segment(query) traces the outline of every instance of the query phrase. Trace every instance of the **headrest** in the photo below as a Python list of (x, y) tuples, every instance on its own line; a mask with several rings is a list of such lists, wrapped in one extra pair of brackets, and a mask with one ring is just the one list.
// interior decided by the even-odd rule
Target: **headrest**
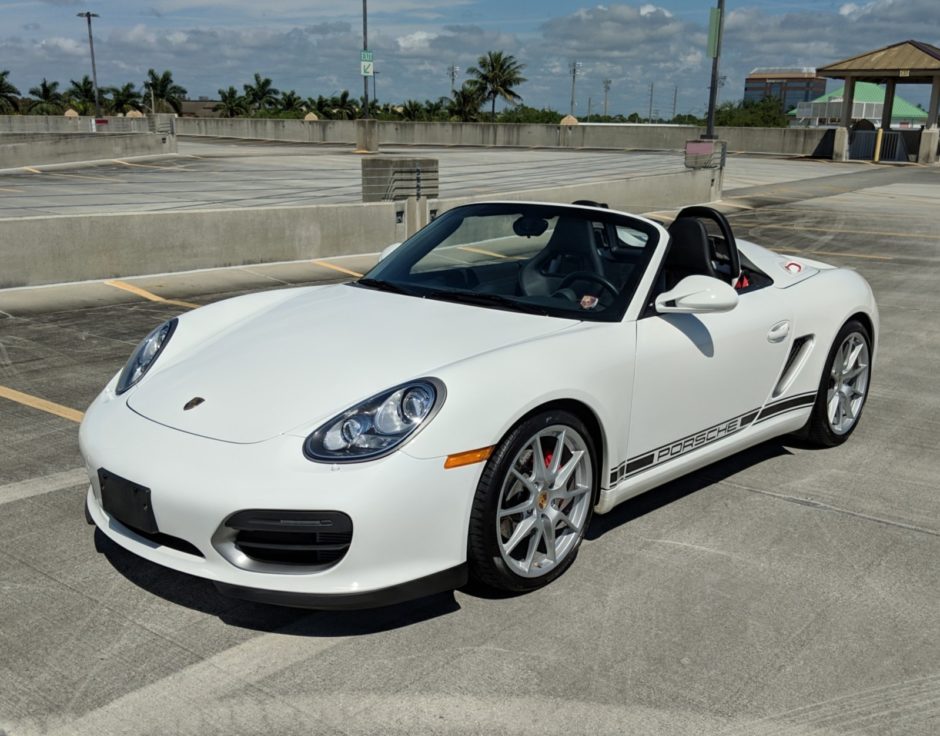
[(671, 267), (695, 270), (703, 269), (703, 273), (711, 272), (707, 229), (700, 220), (693, 218), (678, 218), (668, 228), (671, 240), (668, 262)]

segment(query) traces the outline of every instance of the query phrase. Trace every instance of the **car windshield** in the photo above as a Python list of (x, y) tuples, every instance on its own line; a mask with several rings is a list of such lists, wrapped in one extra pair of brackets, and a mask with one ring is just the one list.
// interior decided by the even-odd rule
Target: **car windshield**
[(614, 321), (621, 319), (659, 239), (657, 228), (646, 221), (599, 209), (554, 205), (501, 203), (468, 205), (449, 210), (404, 243), (355, 284), (362, 287), (386, 290), (422, 298), (432, 298), (481, 306), (583, 320)]

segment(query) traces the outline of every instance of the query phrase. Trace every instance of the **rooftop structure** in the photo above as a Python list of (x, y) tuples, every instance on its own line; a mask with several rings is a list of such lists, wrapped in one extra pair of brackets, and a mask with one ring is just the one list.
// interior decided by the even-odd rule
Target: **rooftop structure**
[(757, 67), (745, 79), (744, 101), (758, 102), (768, 97), (780, 100), (784, 110), (792, 110), (800, 103), (814, 99), (825, 92), (826, 80), (817, 77), (815, 68), (809, 67), (784, 68), (778, 67)]
[[(822, 126), (839, 124), (841, 120), (845, 86), (843, 86), (811, 101), (801, 102), (794, 111), (787, 113), (801, 125)], [(868, 120), (878, 128), (884, 116), (885, 88), (869, 82), (856, 82), (852, 114), (853, 123), (862, 120)], [(901, 128), (918, 127), (926, 123), (928, 113), (898, 96), (894, 96), (890, 125)]]

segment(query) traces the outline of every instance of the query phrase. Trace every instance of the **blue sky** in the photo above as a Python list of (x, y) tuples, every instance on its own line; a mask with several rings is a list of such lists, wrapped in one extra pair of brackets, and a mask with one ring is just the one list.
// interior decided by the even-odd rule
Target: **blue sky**
[[(650, 82), (654, 82), (654, 110), (670, 116), (675, 98), (679, 112), (703, 112), (710, 68), (705, 49), (708, 12), (714, 0), (677, 0), (595, 4), (556, 0), (370, 0), (370, 46), (375, 50), (379, 99), (434, 98), (449, 93), (448, 65), (456, 64), (464, 70), (488, 49), (503, 49), (525, 63), (528, 81), (519, 90), (527, 104), (568, 109), (570, 91), (569, 62), (581, 61), (576, 114), (585, 114), (590, 96), (595, 111), (603, 105), (602, 79), (611, 78), (610, 112), (647, 112)], [(97, 13), (95, 36), (100, 85), (142, 81), (148, 68), (169, 69), (192, 96), (217, 96), (218, 88), (246, 83), (256, 71), (272, 78), (280, 90), (294, 89), (303, 96), (330, 95), (347, 88), (359, 95), (363, 86), (358, 73), (358, 49), (361, 43), (361, 2), (347, 0), (0, 0), (0, 69), (10, 69), (10, 79), (24, 93), (46, 76), (65, 85), (90, 71), (84, 21), (75, 14), (86, 9)], [(940, 0), (729, 0), (722, 72), (726, 77), (721, 99), (736, 100), (742, 96), (744, 75), (755, 66), (817, 66), (911, 37), (940, 46)], [(917, 103), (925, 95), (902, 88), (901, 95)]]

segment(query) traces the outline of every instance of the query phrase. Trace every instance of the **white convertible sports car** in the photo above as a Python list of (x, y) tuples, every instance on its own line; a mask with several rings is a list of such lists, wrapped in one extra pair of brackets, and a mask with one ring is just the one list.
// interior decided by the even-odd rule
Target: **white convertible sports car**
[(709, 207), (687, 207), (667, 229), (657, 222), (596, 206), (495, 202), (452, 208), (400, 246), (389, 248), (367, 276), (351, 283), (263, 292), (216, 303), (177, 317), (153, 329), (89, 408), (79, 435), (90, 478), (85, 514), (102, 532), (127, 550), (163, 566), (212, 580), (224, 594), (261, 601), (318, 608), (372, 607), (474, 583), (508, 591), (523, 592), (549, 583), (571, 566), (593, 514), (768, 438), (801, 431), (808, 442), (828, 447), (844, 442), (857, 426), (867, 395), (879, 324), (870, 286), (857, 273), (735, 240), (726, 218)]

